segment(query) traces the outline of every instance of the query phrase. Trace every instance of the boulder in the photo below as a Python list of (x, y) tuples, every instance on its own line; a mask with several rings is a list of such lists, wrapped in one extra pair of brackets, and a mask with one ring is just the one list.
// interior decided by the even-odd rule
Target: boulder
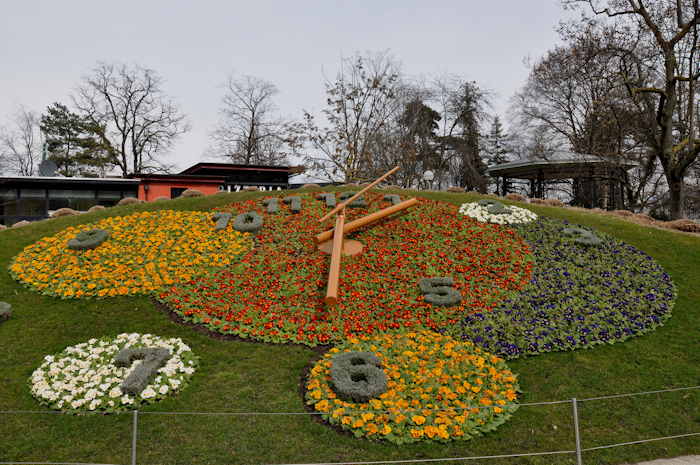
[(0, 230), (8, 229), (7, 228), (7, 226), (0, 224)]
[(169, 197), (164, 196), (160, 196), (153, 199), (153, 202), (155, 202), (171, 200)]
[(12, 310), (12, 306), (8, 303), (4, 302), (0, 302), (0, 322), (3, 321), (7, 320), (11, 317), (12, 313), (11, 308)]
[(143, 201), (136, 198), (130, 197), (125, 197), (120, 200), (117, 204), (119, 206), (127, 205), (131, 205), (143, 203)]
[(466, 191), (465, 190), (463, 187), (452, 186), (447, 188), (447, 192), (461, 193)]
[(70, 208), (60, 208), (52, 213), (49, 217), (54, 218), (65, 216), (69, 216), (78, 215), (80, 212)]
[(256, 186), (245, 186), (243, 189), (243, 191), (259, 191), (259, 188)]
[(181, 197), (187, 198), (192, 197), (199, 197), (204, 196), (204, 193), (198, 190), (194, 189), (188, 189), (183, 192), (182, 191)]
[(88, 209), (88, 213), (91, 213), (97, 211), (105, 210), (107, 208), (104, 206), (100, 205), (97, 205), (93, 206)]
[(31, 222), (24, 220), (22, 220), (12, 225), (12, 228), (16, 228), (25, 226), (31, 224)]
[(662, 227), (679, 231), (694, 233), (700, 233), (700, 223), (687, 219), (680, 219), (667, 222), (659, 223)]

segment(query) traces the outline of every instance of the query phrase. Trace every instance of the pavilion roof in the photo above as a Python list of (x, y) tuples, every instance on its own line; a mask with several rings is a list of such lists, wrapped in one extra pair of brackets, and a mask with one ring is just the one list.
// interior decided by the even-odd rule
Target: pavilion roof
[(620, 169), (628, 170), (638, 165), (622, 158), (614, 160), (603, 159), (594, 155), (582, 154), (564, 151), (555, 152), (550, 160), (524, 160), (489, 166), (486, 172), (489, 176), (522, 179), (537, 179), (541, 175), (543, 180), (564, 179), (592, 176), (596, 177), (609, 175), (612, 169)]

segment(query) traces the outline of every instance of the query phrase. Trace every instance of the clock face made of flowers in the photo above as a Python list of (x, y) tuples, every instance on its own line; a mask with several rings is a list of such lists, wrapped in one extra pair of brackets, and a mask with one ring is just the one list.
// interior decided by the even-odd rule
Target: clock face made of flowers
[[(488, 310), (504, 295), (519, 288), (530, 278), (531, 264), (528, 246), (513, 232), (496, 225), (482, 223), (459, 214), (457, 205), (419, 199), (411, 207), (349, 232), (345, 237), (362, 243), (362, 254), (342, 257), (336, 306), (326, 304), (331, 257), (318, 250), (318, 237), (332, 226), (318, 221), (351, 193), (310, 192), (287, 197), (267, 197), (231, 204), (212, 216), (223, 232), (236, 226), (250, 229), (255, 245), (234, 264), (185, 283), (167, 286), (156, 296), (161, 302), (185, 319), (222, 334), (270, 342), (293, 342), (311, 345), (328, 344), (341, 341), (352, 335), (373, 334), (391, 329), (421, 327), (438, 329), (453, 325), (469, 313)], [(406, 201), (396, 195), (368, 192), (345, 208), (346, 225)]]
[(125, 333), (111, 338), (91, 339), (86, 342), (68, 347), (58, 354), (46, 356), (41, 366), (34, 371), (29, 380), (32, 395), (45, 405), (54, 409), (74, 413), (94, 411), (101, 412), (117, 412), (140, 407), (174, 395), (186, 386), (195, 371), (198, 362), (190, 347), (178, 338), (163, 338), (149, 334)]

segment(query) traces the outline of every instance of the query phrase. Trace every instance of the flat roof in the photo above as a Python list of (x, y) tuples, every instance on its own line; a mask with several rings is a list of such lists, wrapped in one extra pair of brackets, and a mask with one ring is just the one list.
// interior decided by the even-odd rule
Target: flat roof
[(72, 185), (70, 184), (93, 185), (139, 185), (140, 179), (109, 178), (75, 177), (54, 177), (32, 176), (10, 176), (8, 177), (0, 177), (0, 184), (52, 184), (54, 185), (61, 184)]
[(542, 179), (565, 179), (591, 175), (595, 176), (606, 175), (611, 168), (620, 168), (627, 170), (637, 166), (637, 163), (627, 162), (617, 163), (588, 156), (582, 156), (578, 158), (554, 160), (531, 160), (511, 162), (487, 167), (486, 173), (492, 176), (500, 176), (521, 179), (537, 179), (541, 173)]
[(212, 162), (200, 162), (184, 170), (180, 174), (189, 174), (191, 175), (201, 171), (212, 170), (210, 169), (229, 171), (262, 171), (285, 172), (289, 173), (296, 172), (297, 167), (261, 165), (249, 165)]

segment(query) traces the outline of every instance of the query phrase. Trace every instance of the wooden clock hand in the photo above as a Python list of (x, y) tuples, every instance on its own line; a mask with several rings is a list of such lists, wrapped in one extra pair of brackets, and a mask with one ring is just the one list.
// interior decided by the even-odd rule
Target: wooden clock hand
[(343, 244), (344, 209), (342, 208), (336, 218), (336, 225), (334, 230), (333, 239), (331, 261), (329, 271), (327, 291), (325, 301), (327, 305), (336, 305), (337, 301), (337, 295)]
[[(344, 225), (342, 230), (343, 234), (347, 234), (366, 225), (373, 223), (387, 216), (399, 211), (404, 210), (418, 203), (417, 198), (411, 198), (393, 206), (380, 210), (365, 216), (354, 220)], [(328, 241), (334, 236), (334, 229), (320, 233), (314, 237), (314, 241), (318, 244)]]

